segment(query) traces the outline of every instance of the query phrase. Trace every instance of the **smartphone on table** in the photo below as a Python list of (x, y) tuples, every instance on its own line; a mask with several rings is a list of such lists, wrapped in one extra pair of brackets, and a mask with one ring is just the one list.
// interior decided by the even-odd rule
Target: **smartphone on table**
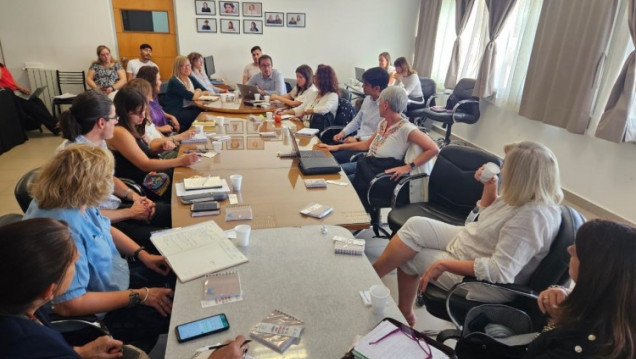
[(178, 325), (175, 327), (178, 342), (183, 342), (191, 340), (216, 333), (230, 329), (229, 323), (225, 314), (221, 313), (213, 316)]

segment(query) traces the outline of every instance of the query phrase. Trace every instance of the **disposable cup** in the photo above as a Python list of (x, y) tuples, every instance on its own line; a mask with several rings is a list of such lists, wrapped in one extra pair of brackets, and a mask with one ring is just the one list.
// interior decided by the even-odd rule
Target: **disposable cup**
[(222, 142), (220, 141), (214, 141), (213, 144), (213, 148), (215, 153), (220, 153), (222, 148)]
[(238, 174), (234, 174), (230, 176), (230, 180), (235, 192), (237, 192), (241, 190), (242, 180), (242, 175)]
[(203, 133), (204, 127), (203, 125), (196, 125), (195, 128), (197, 134), (201, 134)]
[(237, 245), (244, 247), (248, 246), (250, 237), (251, 227), (250, 225), (242, 224), (241, 225), (237, 225), (234, 230), (235, 230), (237, 242)]
[(270, 97), (269, 95), (265, 95), (264, 97), (264, 101), (267, 103), (271, 102), (270, 101)]
[(258, 94), (254, 94), (254, 98), (256, 101), (260, 100), (261, 96), (261, 95), (257, 93)]
[(216, 125), (219, 126), (223, 126), (224, 124), (224, 120), (226, 119), (222, 116), (216, 116)]
[(267, 120), (272, 120), (273, 116), (273, 113), (271, 112), (267, 112), (266, 115)]
[(489, 162), (487, 163), (486, 163), (480, 177), (480, 181), (483, 183), (487, 182), (493, 178), (496, 175), (500, 173), (500, 169), (495, 163)]
[(370, 287), (371, 304), (372, 304), (373, 313), (377, 315), (384, 315), (385, 308), (387, 304), (390, 295), (390, 291), (386, 286), (382, 285), (374, 285)]

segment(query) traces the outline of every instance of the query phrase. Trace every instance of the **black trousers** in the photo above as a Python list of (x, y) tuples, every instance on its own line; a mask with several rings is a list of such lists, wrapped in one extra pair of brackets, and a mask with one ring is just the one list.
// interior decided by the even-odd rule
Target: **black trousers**
[(27, 130), (39, 129), (40, 125), (44, 125), (48, 130), (57, 135), (60, 131), (57, 127), (57, 123), (46, 107), (42, 100), (36, 98), (28, 100), (18, 96), (14, 96), (16, 105), (21, 118), (21, 122), (24, 129)]
[(174, 115), (177, 119), (180, 125), (180, 132), (187, 131), (189, 129), (196, 118), (202, 111), (201, 109), (195, 106), (190, 106), (179, 109)]
[[(154, 254), (158, 254), (158, 252), (150, 240), (150, 236), (152, 232), (163, 229), (172, 227), (171, 218), (171, 211), (170, 204), (163, 202), (155, 202), (155, 214), (149, 223), (131, 219), (114, 223), (112, 223), (112, 226), (120, 230), (138, 244), (145, 247), (150, 252)], [(129, 208), (133, 203), (123, 203), (120, 208)]]

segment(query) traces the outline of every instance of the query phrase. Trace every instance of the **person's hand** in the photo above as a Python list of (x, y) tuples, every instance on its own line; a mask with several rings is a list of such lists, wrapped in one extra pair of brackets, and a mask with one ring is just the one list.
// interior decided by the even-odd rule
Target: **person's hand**
[(84, 359), (101, 359), (118, 358), (123, 356), (122, 348), (123, 344), (121, 341), (113, 339), (111, 336), (104, 335), (82, 346), (74, 348), (80, 357)]
[(229, 345), (218, 349), (213, 352), (207, 359), (241, 359), (248, 349), (248, 344), (242, 345), (244, 343), (245, 339), (243, 335), (239, 335), (232, 341), (228, 340), (223, 343)]
[(175, 143), (173, 141), (169, 140), (165, 142), (164, 142), (162, 146), (162, 150), (165, 151), (169, 151), (174, 149), (177, 147)]
[(202, 90), (201, 95), (205, 96), (210, 95), (210, 92), (208, 91), (203, 91)]
[(148, 268), (158, 273), (163, 275), (167, 275), (170, 271), (170, 267), (166, 260), (163, 256), (151, 254), (144, 250), (139, 253), (138, 259)]
[(315, 114), (314, 113), (314, 109), (312, 108), (307, 108), (304, 112), (304, 114), (309, 115)]
[(148, 217), (149, 220), (154, 216), (156, 208), (156, 204), (151, 200), (146, 197), (139, 197), (140, 201), (143, 203), (147, 210), (149, 214)]
[(180, 124), (175, 116), (171, 115), (167, 115), (168, 120), (169, 120), (173, 127), (176, 132), (180, 131)]
[(407, 164), (407, 165), (391, 168), (384, 171), (384, 172), (388, 174), (392, 174), (390, 178), (392, 180), (398, 180), (400, 177), (405, 176), (409, 174), (411, 169), (410, 165)]
[(259, 93), (263, 96), (265, 95), (265, 91), (263, 89), (259, 88), (258, 89)]
[(275, 101), (280, 99), (281, 97), (281, 96), (274, 94), (273, 93), (270, 97), (270, 101)]
[(344, 139), (343, 143), (350, 143), (359, 142), (359, 141), (356, 137), (350, 136)]
[(144, 202), (141, 199), (133, 202), (131, 207), (127, 209), (130, 215), (130, 218), (142, 221), (148, 222), (148, 221), (152, 212)]
[(31, 94), (31, 91), (29, 89), (22, 87), (18, 87), (18, 91), (19, 91), (24, 94), (27, 95)]
[[(475, 178), (478, 182), (482, 182), (480, 178), (481, 178), (481, 174), (482, 174), (484, 170), (486, 165), (484, 163), (475, 173)], [(485, 185), (497, 185), (498, 179), (498, 175), (494, 175), (489, 181), (485, 182), (482, 183)]]
[(196, 134), (196, 129), (192, 128), (176, 136), (175, 137), (180, 141), (182, 141), (184, 139), (189, 139), (193, 138)]
[(319, 149), (320, 148), (324, 148), (330, 151), (331, 152), (336, 151), (339, 149), (339, 145), (329, 145), (322, 143), (318, 144)]
[(445, 266), (444, 266), (442, 261), (435, 261), (426, 271), (423, 275), (420, 281), (418, 289), (421, 292), (425, 291), (429, 282), (433, 280), (437, 280), (446, 270)]
[(345, 135), (344, 131), (340, 131), (339, 133), (333, 136), (333, 140), (336, 142), (340, 142), (344, 139), (346, 135)]
[[(167, 317), (171, 312), (173, 303), (171, 299), (174, 295), (174, 292), (169, 288), (163, 288), (156, 287), (152, 288), (148, 288), (148, 297), (142, 304), (155, 308), (162, 316)], [(142, 299), (146, 296), (145, 289), (139, 289), (139, 294)]]
[(541, 292), (538, 297), (537, 301), (539, 308), (542, 313), (546, 313), (553, 317), (557, 314), (559, 305), (566, 299), (569, 293), (566, 288), (560, 287), (551, 287)]
[(183, 166), (189, 166), (196, 163), (200, 161), (200, 158), (198, 153), (189, 153), (180, 157), (182, 167)]
[(111, 87), (104, 87), (100, 90), (106, 94), (111, 94), (109, 93), (113, 92), (113, 88)]

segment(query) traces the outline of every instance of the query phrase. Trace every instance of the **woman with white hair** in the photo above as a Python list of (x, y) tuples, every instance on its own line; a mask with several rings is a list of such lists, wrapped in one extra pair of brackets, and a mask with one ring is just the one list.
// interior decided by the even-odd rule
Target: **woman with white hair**
[[(416, 319), (412, 309), (417, 291), (424, 291), (430, 282), (446, 290), (462, 280), (464, 276), (472, 276), (486, 282), (525, 284), (541, 261), (547, 254), (560, 226), (561, 216), (558, 205), (563, 198), (557, 161), (553, 153), (544, 145), (527, 141), (507, 145), (504, 149), (506, 154), (501, 175), (501, 187), (497, 186), (499, 179), (496, 175), (484, 183), (483, 193), (478, 205), (481, 209), (479, 221), (462, 226), (456, 226), (423, 217), (411, 217), (392, 239), (373, 267), (381, 278), (398, 267), (399, 307), (410, 325), (414, 327)], [(482, 301), (500, 301), (501, 296), (491, 291), (477, 292), (471, 290), (466, 298)], [(475, 173), (475, 177), (479, 182), (484, 166)]]
[[(321, 144), (320, 147), (326, 148), (330, 151), (346, 150), (357, 151), (368, 151), (365, 155), (356, 162), (342, 164), (342, 168), (349, 177), (363, 204), (368, 209), (367, 192), (370, 180), (381, 172), (392, 174), (391, 179), (397, 180), (404, 175), (408, 175), (411, 170), (422, 165), (437, 155), (439, 149), (433, 140), (422, 132), (406, 118), (401, 115), (406, 108), (408, 100), (405, 90), (395, 87), (388, 87), (382, 91), (378, 99), (379, 114), (384, 119), (379, 122), (376, 132), (365, 141), (346, 143), (335, 145), (329, 145)], [(412, 143), (421, 147), (422, 153), (409, 163), (404, 163), (404, 158), (408, 148)]]

